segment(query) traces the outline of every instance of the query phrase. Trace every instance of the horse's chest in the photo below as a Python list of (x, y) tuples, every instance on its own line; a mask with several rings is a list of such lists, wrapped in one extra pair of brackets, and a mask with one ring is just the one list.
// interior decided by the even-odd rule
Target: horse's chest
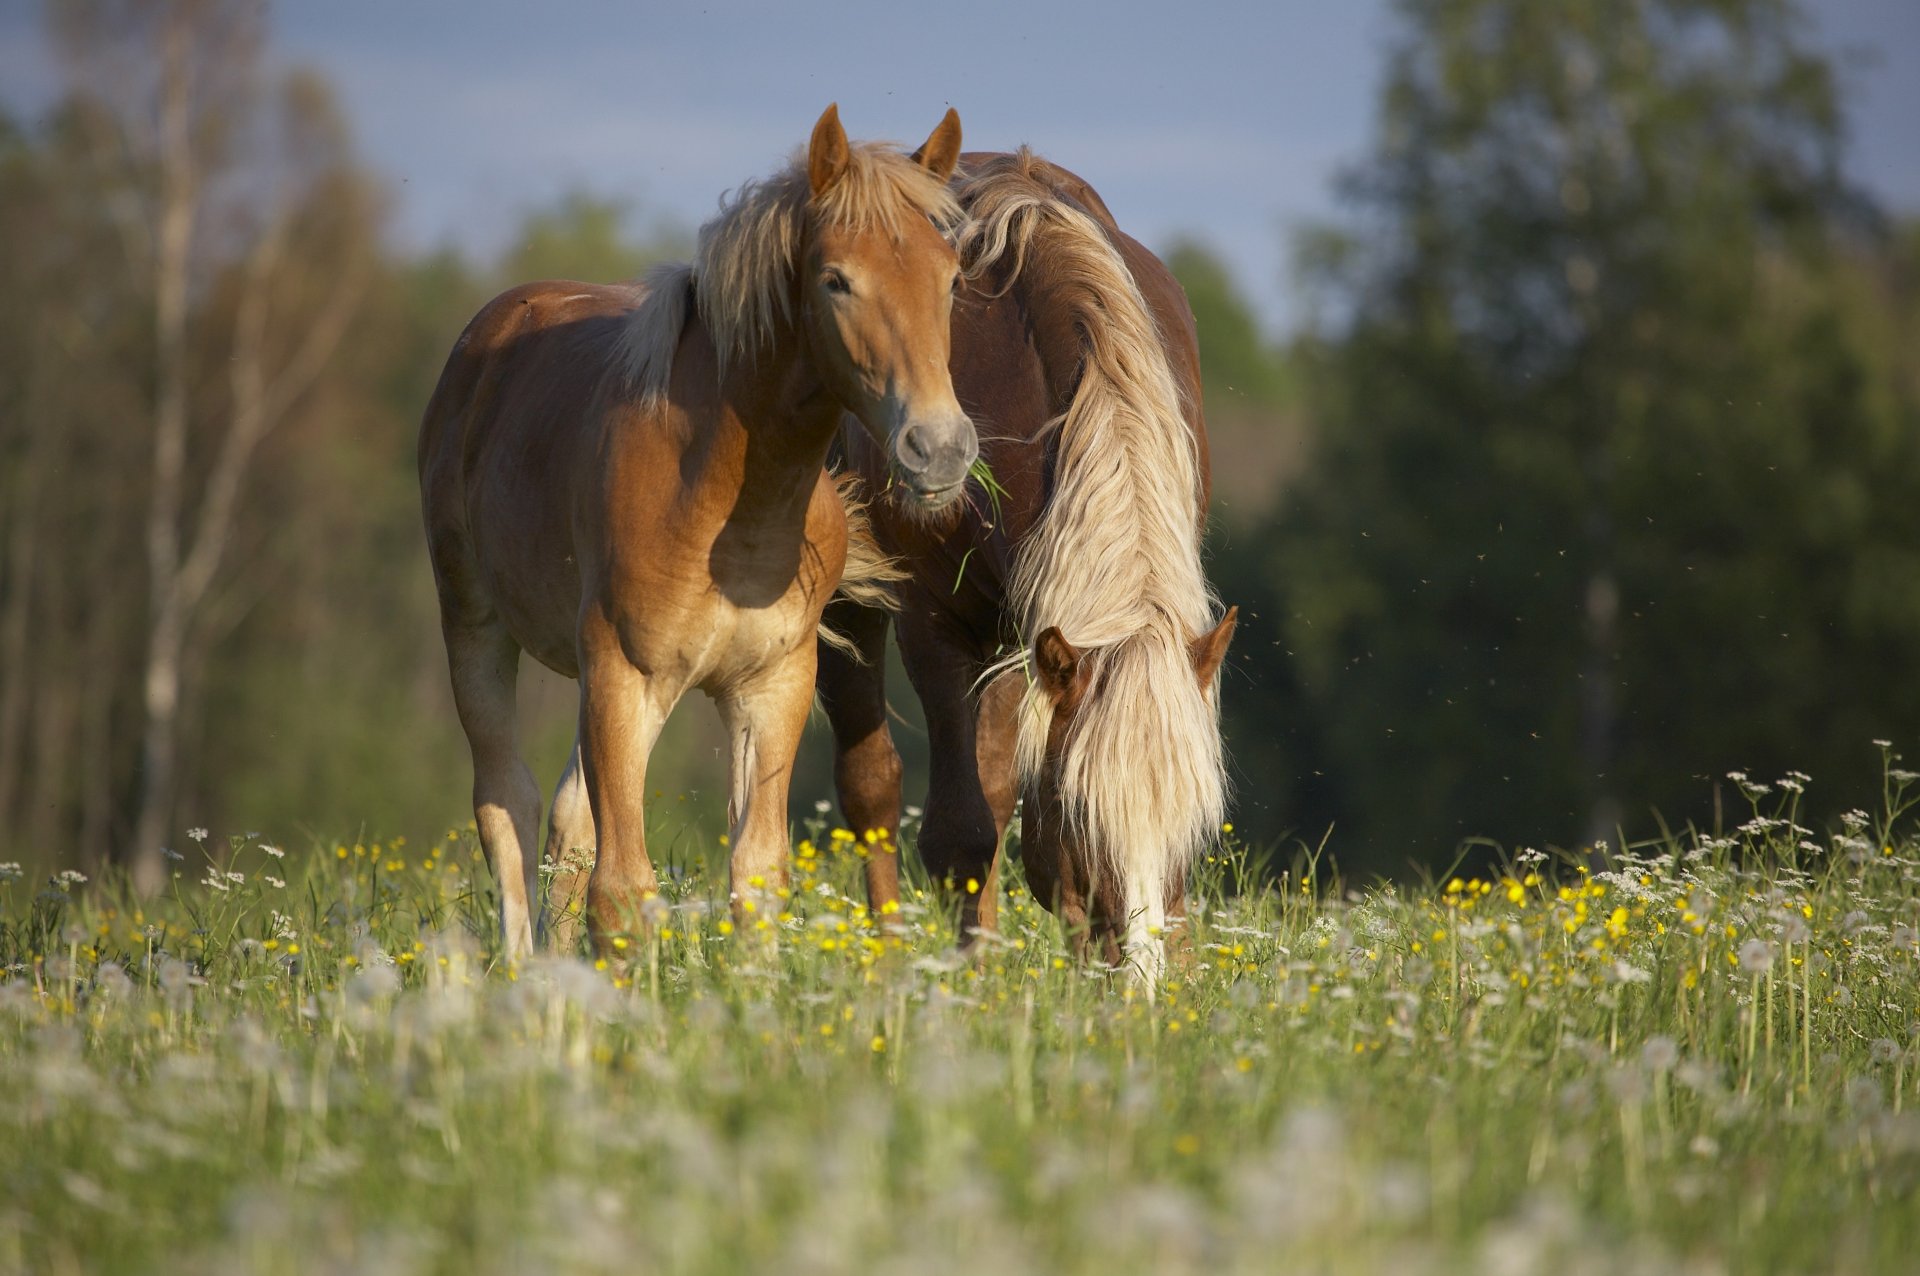
[(789, 588), (776, 592), (768, 586), (754, 592), (730, 591), (718, 580), (696, 588), (660, 588), (635, 592), (621, 609), (623, 643), (641, 668), (681, 688), (740, 683), (778, 665), (813, 640), (819, 605), (798, 581), (789, 580)]

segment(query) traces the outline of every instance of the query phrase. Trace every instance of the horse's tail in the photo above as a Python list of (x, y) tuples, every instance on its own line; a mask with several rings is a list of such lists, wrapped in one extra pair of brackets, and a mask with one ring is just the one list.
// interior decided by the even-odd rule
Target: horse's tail
[(1023, 783), (1050, 768), (1093, 861), (1084, 866), (1096, 887), (1102, 879), (1120, 887), (1128, 959), (1151, 985), (1163, 962), (1167, 897), (1202, 846), (1216, 833), (1225, 807), (1226, 777), (1213, 687), (1200, 687), (1188, 658), (1188, 641), (1213, 627), (1217, 606), (1201, 563), (1203, 456), (1162, 332), (1090, 189), (1025, 149), (970, 173), (960, 193), (968, 215), (961, 237), (962, 260), (977, 278), (1004, 260), (1011, 280), (1032, 269), (1033, 303), (1059, 309), (1081, 338), (1081, 365), (1059, 429), (1052, 496), (1016, 554), (1010, 587), (1012, 609), (1028, 642), (1053, 626), (1090, 661), (1097, 693), (1084, 698), (1055, 756), (1049, 756), (1051, 701), (1035, 679), (1023, 706), (1015, 749)]
[[(846, 518), (847, 544), (845, 567), (833, 600), (844, 600), (859, 606), (892, 611), (899, 605), (892, 586), (908, 578), (908, 573), (881, 549), (875, 536), (857, 475), (849, 470), (832, 476)], [(817, 632), (822, 641), (857, 660), (862, 658), (857, 645), (822, 621)]]

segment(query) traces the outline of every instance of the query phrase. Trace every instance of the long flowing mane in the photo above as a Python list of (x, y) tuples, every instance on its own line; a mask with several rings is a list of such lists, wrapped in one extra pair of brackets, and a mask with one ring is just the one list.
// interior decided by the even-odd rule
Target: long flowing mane
[(719, 212), (700, 229), (694, 262), (657, 267), (646, 274), (647, 295), (632, 316), (625, 336), (623, 363), (630, 384), (645, 398), (664, 397), (681, 332), (693, 312), (707, 326), (724, 371), (769, 345), (778, 330), (793, 319), (795, 271), (810, 224), (901, 232), (910, 218), (927, 218), (949, 234), (960, 220), (960, 208), (945, 184), (893, 143), (854, 144), (844, 173), (819, 198), (812, 197), (803, 153), (772, 177), (745, 184), (723, 200)]
[[(1059, 427), (1052, 498), (1015, 555), (1010, 588), (1012, 607), (1026, 641), (1055, 625), (1090, 664), (1091, 693), (1082, 701), (1057, 766), (1060, 791), (1087, 844), (1100, 848), (1104, 861), (1088, 868), (1119, 877), (1128, 911), (1128, 946), (1151, 975), (1158, 967), (1167, 886), (1218, 829), (1228, 792), (1215, 693), (1195, 678), (1187, 643), (1213, 626), (1218, 605), (1202, 569), (1201, 461), (1157, 325), (1131, 273), (1100, 222), (1056, 194), (1028, 149), (970, 173), (959, 194), (969, 219), (961, 234), (961, 258), (976, 276), (1010, 253), (1015, 272), (1044, 257), (1045, 304), (1063, 307), (1083, 345), (1078, 383)], [(1018, 727), (1017, 754), (1022, 783), (1030, 783), (1044, 764), (1052, 704), (1031, 680)]]

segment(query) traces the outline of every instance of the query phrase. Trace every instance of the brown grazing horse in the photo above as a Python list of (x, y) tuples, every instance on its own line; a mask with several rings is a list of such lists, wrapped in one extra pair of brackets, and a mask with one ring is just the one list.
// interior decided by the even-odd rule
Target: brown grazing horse
[[(1014, 155), (965, 155), (954, 189), (968, 220), (960, 245), (969, 278), (953, 317), (952, 377), (961, 403), (976, 423), (995, 486), (971, 485), (970, 500), (937, 512), (886, 496), (871, 509), (879, 544), (908, 568), (895, 621), (906, 668), (929, 723), (932, 775), (919, 851), (934, 878), (980, 884), (962, 898), (962, 927), (970, 933), (996, 926), (997, 854), (1018, 795), (1025, 792), (1021, 853), (1034, 893), (1107, 962), (1128, 961), (1150, 982), (1160, 970), (1169, 915), (1184, 914), (1186, 870), (1193, 855), (1218, 832), (1226, 791), (1215, 678), (1235, 624), (1235, 611), (1220, 617), (1200, 561), (1209, 476), (1194, 323), (1178, 283), (1150, 252), (1119, 230), (1102, 200), (1082, 179), (1023, 150)], [(836, 786), (852, 828), (898, 830), (901, 771), (886, 719), (882, 664), (888, 613), (842, 601), (828, 611), (828, 625), (854, 640), (857, 658), (822, 646), (819, 684), (837, 742)], [(877, 496), (887, 488), (885, 457), (853, 431), (845, 432), (843, 458)], [(897, 856), (874, 855), (867, 871), (872, 906), (884, 915), (897, 905)]]
[[(644, 285), (529, 284), (502, 294), (476, 315), (456, 344), (424, 418), (418, 456), (425, 518), (456, 702), (473, 757), (476, 825), (498, 884), (505, 953), (516, 958), (533, 947), (539, 792), (515, 745), (515, 679), (522, 651), (581, 684), (577, 748), (555, 794), (547, 855), (597, 844), (584, 910), (596, 950), (606, 955), (658, 884), (642, 838), (645, 762), (668, 712), (695, 686), (716, 701), (730, 740), (731, 873), (736, 912), (786, 881), (788, 781), (815, 681), (815, 634), (825, 603), (841, 583), (849, 536), (841, 496), (821, 468), (845, 413), (860, 422), (902, 502), (935, 511), (959, 495), (978, 446), (948, 377), (957, 208), (946, 184), (960, 152), (960, 123), (952, 110), (912, 157), (886, 145), (850, 145), (832, 106), (816, 124), (806, 156), (769, 180), (744, 186), (701, 231), (694, 263), (652, 272)], [(577, 872), (555, 881), (562, 910), (581, 887)]]

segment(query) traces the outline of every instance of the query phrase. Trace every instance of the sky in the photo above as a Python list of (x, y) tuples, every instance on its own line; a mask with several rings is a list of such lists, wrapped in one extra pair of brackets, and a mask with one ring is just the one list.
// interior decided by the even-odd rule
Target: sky
[[(723, 190), (773, 169), (805, 138), (824, 105), (836, 100), (851, 135), (919, 143), (950, 104), (960, 111), (969, 149), (1007, 149), (1024, 142), (1092, 182), (1128, 232), (1158, 248), (1183, 235), (1201, 240), (1225, 259), (1271, 332), (1283, 331), (1294, 314), (1286, 271), (1290, 233), (1316, 221), (1339, 220), (1336, 176), (1365, 154), (1392, 24), (1388, 0), (1104, 0), (1100, 3), (983, 0), (933, 7), (888, 0), (800, 4), (762, 0), (701, 4), (599, 0), (315, 0), (274, 5), (269, 23), (275, 59), (320, 68), (337, 88), (364, 158), (387, 176), (393, 196), (391, 237), (404, 250), (453, 243), (481, 257), (497, 252), (529, 213), (576, 189), (629, 202), (640, 224), (661, 219), (689, 229), (708, 217)], [(1893, 208), (1920, 212), (1920, 0), (1807, 0), (1816, 40), (1842, 55), (1853, 132), (1849, 166), (1855, 179)], [(0, 104), (31, 116), (59, 91), (37, 3), (0, 0)]]

